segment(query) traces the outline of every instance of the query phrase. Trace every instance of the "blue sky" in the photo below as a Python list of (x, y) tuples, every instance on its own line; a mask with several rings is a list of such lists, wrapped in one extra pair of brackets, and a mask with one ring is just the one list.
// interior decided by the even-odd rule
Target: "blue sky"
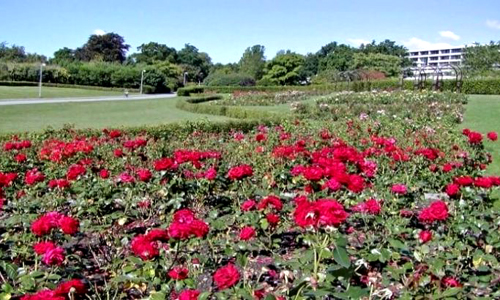
[(500, 39), (500, 0), (418, 0), (414, 1), (396, 0), (346, 0), (342, 1), (310, 0), (306, 1), (292, 0), (192, 0), (188, 1), (146, 0), (141, 1), (129, 0), (36, 0), (13, 1), (5, 0), (0, 3), (0, 41), (25, 46), (26, 50), (50, 56), (58, 49), (64, 47), (76, 48), (82, 45), (93, 32), (115, 32), (123, 36), (133, 52), (142, 43), (154, 41), (179, 49), (186, 43), (190, 43), (211, 56), (214, 62), (237, 62), (248, 45), (260, 44), (266, 46), (266, 56), (271, 59), (280, 49), (289, 49), (304, 54), (317, 51), (322, 46), (332, 41), (356, 45), (361, 41), (391, 39), (410, 48), (424, 48), (442, 44), (459, 45)]

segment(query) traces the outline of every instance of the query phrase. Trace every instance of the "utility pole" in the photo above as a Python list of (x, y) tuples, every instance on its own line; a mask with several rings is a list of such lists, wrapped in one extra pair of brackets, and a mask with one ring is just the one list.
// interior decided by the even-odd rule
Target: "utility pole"
[(47, 65), (45, 63), (41, 63), (40, 65), (39, 82), (39, 98), (43, 97), (42, 96), (42, 79), (43, 67)]
[(146, 70), (142, 70), (141, 75), (140, 91), (140, 94), (143, 94), (143, 84), (144, 74)]

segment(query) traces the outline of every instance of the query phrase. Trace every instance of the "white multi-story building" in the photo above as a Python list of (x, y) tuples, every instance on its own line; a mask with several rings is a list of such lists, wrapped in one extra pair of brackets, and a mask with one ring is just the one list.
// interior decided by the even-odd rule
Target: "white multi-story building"
[(462, 63), (465, 46), (458, 46), (456, 47), (436, 48), (425, 50), (409, 50), (408, 58), (412, 61), (412, 71), (417, 71), (422, 70), (428, 74), (433, 74), (438, 70), (446, 77), (452, 76), (454, 72), (452, 66), (460, 66)]

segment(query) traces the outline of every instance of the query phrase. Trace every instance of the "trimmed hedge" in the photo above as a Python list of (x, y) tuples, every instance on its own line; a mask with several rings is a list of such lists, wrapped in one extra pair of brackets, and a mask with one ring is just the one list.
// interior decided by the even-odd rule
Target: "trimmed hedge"
[(186, 96), (187, 98), (191, 94), (203, 93), (204, 91), (204, 87), (200, 86), (189, 86), (191, 87), (179, 88), (177, 91), (177, 96)]
[(219, 95), (212, 95), (208, 96), (192, 98), (187, 98), (186, 101), (193, 104), (206, 102), (210, 101), (219, 100), (223, 99), (223, 96)]
[[(399, 79), (389, 79), (385, 80), (368, 81), (340, 82), (328, 85), (289, 86), (256, 86), (252, 87), (232, 86), (212, 86), (196, 87), (196, 90), (191, 92), (185, 90), (194, 88), (179, 89), (178, 96), (187, 96), (191, 93), (201, 93), (205, 92), (218, 93), (232, 93), (235, 91), (249, 91), (272, 92), (278, 92), (291, 90), (306, 91), (329, 91), (333, 92), (342, 91), (352, 91), (389, 90), (393, 90), (399, 88)], [(475, 79), (465, 80), (462, 88), (462, 92), (468, 94), (483, 94), (500, 95), (500, 78), (487, 78), (485, 79)], [(456, 91), (456, 80), (444, 80), (442, 83), (442, 91)], [(404, 90), (414, 90), (414, 85), (413, 80), (404, 80)], [(433, 80), (427, 80), (424, 85), (426, 89), (432, 89), (433, 85)]]
[[(48, 83), (44, 82), (42, 86), (49, 87), (69, 88), (86, 89), (90, 90), (109, 91), (119, 91), (123, 92), (125, 88), (107, 87), (92, 86), (78, 85), (66, 84), (52, 83)], [(39, 84), (38, 82), (20, 81), (0, 81), (0, 86), (38, 86)], [(145, 85), (144, 84), (143, 89), (143, 93), (150, 93), (152, 88), (152, 87)], [(139, 92), (139, 89), (128, 88), (127, 90), (130, 92)]]
[[(231, 118), (242, 119), (247, 119), (264, 120), (273, 121), (277, 122), (283, 118), (277, 114), (259, 110), (255, 110), (249, 109), (239, 106), (235, 106), (213, 105), (202, 104), (202, 102), (207, 102), (212, 100), (206, 100), (209, 98), (213, 98), (214, 96), (198, 98), (196, 100), (192, 99), (179, 99), (176, 104), (176, 107), (183, 110), (194, 113), (224, 116)], [(196, 102), (191, 102), (188, 100), (193, 100)], [(221, 99), (222, 98), (212, 99), (213, 100)]]

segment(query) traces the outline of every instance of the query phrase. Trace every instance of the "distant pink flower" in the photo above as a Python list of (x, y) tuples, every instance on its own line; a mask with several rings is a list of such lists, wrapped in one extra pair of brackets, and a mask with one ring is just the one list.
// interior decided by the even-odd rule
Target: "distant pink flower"
[(407, 187), (403, 184), (394, 184), (391, 189), (392, 193), (396, 194), (400, 194), (403, 195), (407, 193)]

